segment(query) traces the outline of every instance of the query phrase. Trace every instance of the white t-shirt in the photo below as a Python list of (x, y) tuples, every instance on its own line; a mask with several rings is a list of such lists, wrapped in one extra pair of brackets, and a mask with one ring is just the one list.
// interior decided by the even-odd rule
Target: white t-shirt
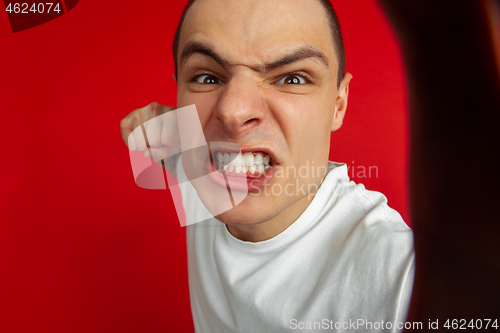
[[(213, 219), (187, 226), (188, 265), (191, 306), (196, 332), (234, 332), (265, 333), (298, 331), (303, 332), (400, 332), (406, 318), (413, 285), (414, 265), (413, 233), (396, 211), (387, 206), (387, 198), (380, 193), (366, 190), (363, 185), (357, 185), (348, 178), (346, 165), (330, 162), (328, 174), (311, 203), (299, 218), (283, 232), (271, 239), (255, 243), (242, 241), (232, 236), (221, 222)], [(187, 222), (206, 212), (192, 187), (185, 186), (182, 192)], [(178, 175), (183, 173), (181, 163), (178, 163)]]

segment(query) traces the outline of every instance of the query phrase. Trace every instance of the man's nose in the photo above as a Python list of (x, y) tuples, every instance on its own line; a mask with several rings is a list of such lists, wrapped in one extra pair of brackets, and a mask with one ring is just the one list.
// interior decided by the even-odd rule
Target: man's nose
[(215, 109), (215, 117), (219, 120), (227, 135), (234, 139), (244, 136), (258, 127), (264, 119), (266, 115), (266, 106), (264, 93), (261, 86), (253, 80), (248, 78), (234, 78), (225, 85), (224, 90)]

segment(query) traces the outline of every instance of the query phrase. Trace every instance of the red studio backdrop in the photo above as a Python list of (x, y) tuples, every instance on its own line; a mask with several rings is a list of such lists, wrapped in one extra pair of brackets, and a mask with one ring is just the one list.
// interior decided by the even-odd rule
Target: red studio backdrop
[[(0, 110), (1, 114), (0, 213), (0, 332), (193, 332), (188, 290), (185, 230), (179, 226), (169, 191), (144, 190), (135, 185), (126, 147), (120, 136), (119, 121), (131, 111), (155, 101), (168, 105), (176, 105), (176, 85), (172, 78), (173, 62), (170, 50), (174, 31), (185, 1), (150, 0), (146, 2), (81, 0), (71, 11), (44, 24), (16, 33), (12, 32), (6, 11), (0, 12)], [(354, 77), (350, 89), (350, 101), (344, 125), (332, 138), (330, 160), (348, 163), (350, 178), (384, 194), (409, 224), (407, 189), (408, 143), (407, 106), (403, 66), (398, 44), (386, 19), (374, 0), (335, 1), (345, 37), (348, 70)]]

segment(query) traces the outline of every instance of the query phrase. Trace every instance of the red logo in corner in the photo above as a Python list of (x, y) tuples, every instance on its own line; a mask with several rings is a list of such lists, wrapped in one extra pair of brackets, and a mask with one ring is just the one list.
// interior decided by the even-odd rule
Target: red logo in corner
[(43, 24), (63, 15), (75, 7), (79, 0), (60, 0), (16, 1), (4, 0), (5, 7), (12, 30), (14, 33), (35, 27), (36, 26)]

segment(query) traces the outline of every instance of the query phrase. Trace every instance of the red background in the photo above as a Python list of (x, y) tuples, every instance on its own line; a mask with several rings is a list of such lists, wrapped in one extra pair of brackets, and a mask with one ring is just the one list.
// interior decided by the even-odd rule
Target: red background
[[(82, 0), (74, 9), (57, 19), (29, 30), (12, 34), (5, 11), (0, 12), (0, 110), (1, 114), (0, 213), (0, 332), (193, 332), (189, 305), (185, 240), (185, 229), (179, 227), (169, 192), (139, 189), (134, 183), (127, 150), (120, 136), (119, 121), (132, 110), (155, 101), (175, 106), (176, 87), (172, 78), (173, 68), (170, 49), (173, 35), (184, 2), (158, 0), (143, 2)], [(407, 127), (406, 98), (402, 62), (394, 35), (374, 0), (341, 1), (334, 0), (344, 31), (349, 70), (354, 76), (350, 92), (350, 104), (343, 128), (332, 136), (331, 159), (359, 167), (377, 166), (379, 177), (353, 179), (387, 195), (391, 205), (408, 221), (407, 186)]]

